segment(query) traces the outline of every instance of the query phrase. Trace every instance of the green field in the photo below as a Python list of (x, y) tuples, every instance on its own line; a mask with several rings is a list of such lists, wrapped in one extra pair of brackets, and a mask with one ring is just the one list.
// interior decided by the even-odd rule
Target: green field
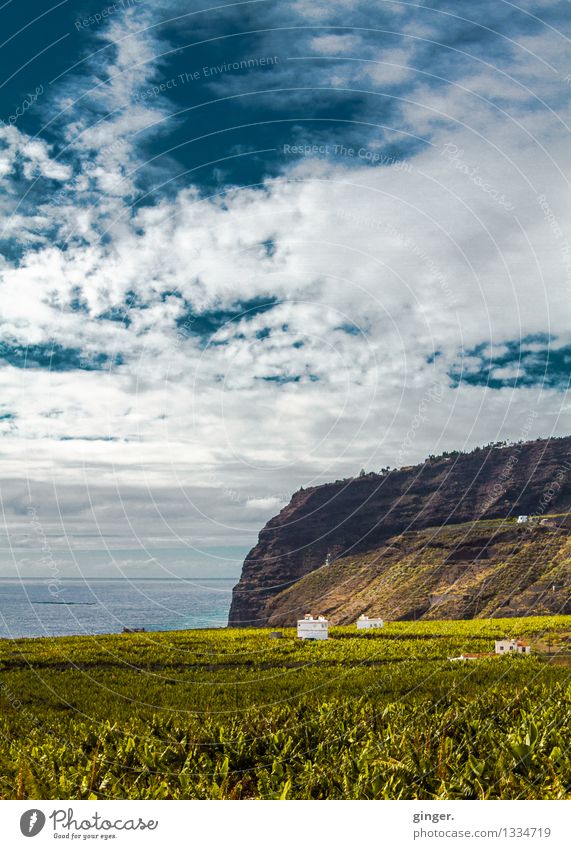
[[(269, 631), (234, 629), (0, 641), (0, 798), (154, 799), (349, 798), (354, 799), (571, 798), (571, 753), (569, 745), (571, 686), (565, 656), (571, 644), (571, 617), (538, 617), (525, 619), (390, 623), (377, 633), (358, 632), (353, 627), (333, 628), (329, 642), (300, 642), (289, 629), (281, 640), (269, 640)], [(466, 662), (449, 662), (448, 656), (492, 650), (494, 637), (526, 637), (537, 651), (530, 657), (492, 658)]]

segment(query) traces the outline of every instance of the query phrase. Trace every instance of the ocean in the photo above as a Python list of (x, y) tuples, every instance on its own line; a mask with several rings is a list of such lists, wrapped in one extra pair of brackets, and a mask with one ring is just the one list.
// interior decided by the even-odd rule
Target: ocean
[(124, 627), (135, 628), (142, 627), (149, 631), (177, 630), (226, 626), (232, 590), (237, 578), (203, 579), (86, 579), (63, 579), (57, 586), (56, 594), (46, 581), (34, 579), (0, 579), (0, 638), (8, 638), (119, 633)]

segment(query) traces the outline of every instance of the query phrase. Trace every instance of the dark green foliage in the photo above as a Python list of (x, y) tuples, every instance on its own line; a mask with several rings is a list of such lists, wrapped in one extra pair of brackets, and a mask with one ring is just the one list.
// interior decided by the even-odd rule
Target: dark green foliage
[[(495, 636), (504, 636), (506, 620), (480, 620), (465, 622), (392, 623), (380, 632), (357, 634), (354, 628), (333, 629), (333, 639), (319, 644), (296, 640), (291, 630), (279, 641), (269, 641), (267, 631), (230, 630), (11, 641), (0, 644), (0, 795), (4, 798), (131, 798), (136, 799), (305, 798), (568, 798), (571, 794), (571, 756), (568, 745), (571, 692), (567, 669), (533, 656), (526, 658), (486, 658), (473, 662), (451, 662), (446, 658), (464, 651), (491, 651)], [(540, 642), (548, 638), (561, 649), (571, 626), (570, 616), (509, 621), (510, 633)]]

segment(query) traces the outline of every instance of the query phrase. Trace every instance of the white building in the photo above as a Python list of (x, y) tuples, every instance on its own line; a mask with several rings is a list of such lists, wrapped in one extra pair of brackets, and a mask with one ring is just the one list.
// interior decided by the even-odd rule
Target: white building
[(522, 654), (531, 654), (531, 648), (529, 644), (521, 640), (514, 640), (504, 639), (504, 640), (495, 640), (495, 654), (502, 655), (513, 653)]
[(462, 654), (456, 657), (448, 657), (448, 661), (471, 661), (478, 660), (487, 655), (477, 654), (469, 653), (471, 654)]
[(383, 619), (379, 618), (370, 618), (365, 615), (361, 615), (358, 619), (356, 623), (357, 629), (383, 628), (384, 623)]
[(528, 523), (530, 517), (527, 515), (519, 515), (517, 518), (517, 523), (519, 524)]
[(306, 614), (303, 619), (298, 620), (297, 625), (297, 634), (298, 638), (303, 639), (324, 640), (328, 638), (328, 628), (329, 624), (327, 619), (322, 616), (314, 617), (310, 614)]

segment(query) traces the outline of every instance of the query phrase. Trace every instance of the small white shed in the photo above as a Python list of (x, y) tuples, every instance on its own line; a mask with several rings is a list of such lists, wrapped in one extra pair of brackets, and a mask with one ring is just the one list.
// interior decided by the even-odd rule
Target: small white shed
[(328, 639), (328, 629), (329, 623), (327, 619), (322, 616), (314, 617), (310, 614), (306, 614), (303, 619), (298, 620), (297, 625), (297, 638), (304, 639), (323, 640)]
[(531, 654), (531, 648), (529, 644), (521, 640), (514, 640), (504, 639), (504, 640), (495, 640), (495, 654), (502, 655), (513, 653), (522, 654)]
[(358, 619), (356, 623), (357, 629), (361, 629), (382, 628), (384, 624), (383, 619), (374, 617), (371, 618), (365, 615), (361, 615)]

